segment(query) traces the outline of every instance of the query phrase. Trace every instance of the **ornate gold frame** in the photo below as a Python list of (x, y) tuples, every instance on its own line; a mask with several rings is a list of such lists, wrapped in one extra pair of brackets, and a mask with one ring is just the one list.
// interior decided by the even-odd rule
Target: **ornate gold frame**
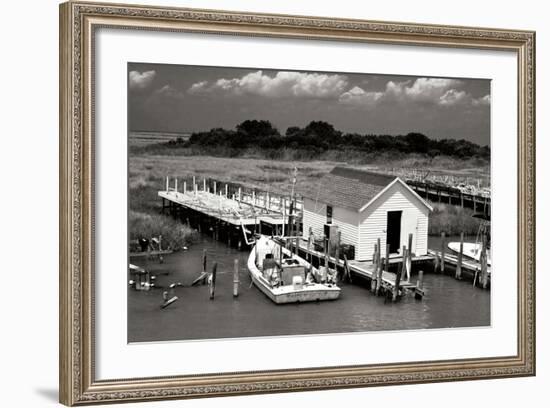
[[(352, 387), (535, 375), (535, 32), (524, 31), (308, 17), (243, 13), (220, 11), (74, 2), (60, 5), (60, 402), (69, 405), (126, 401), (135, 401)], [(259, 372), (108, 380), (99, 381), (94, 378), (94, 347), (93, 288), (94, 284), (93, 207), (94, 188), (93, 171), (93, 38), (96, 27), (107, 27), (211, 33), (251, 36), (263, 36), (344, 41), (364, 41), (388, 44), (404, 44), (513, 51), (517, 54), (518, 70), (518, 210), (518, 347), (516, 355), (490, 358), (375, 365), (352, 366)]]

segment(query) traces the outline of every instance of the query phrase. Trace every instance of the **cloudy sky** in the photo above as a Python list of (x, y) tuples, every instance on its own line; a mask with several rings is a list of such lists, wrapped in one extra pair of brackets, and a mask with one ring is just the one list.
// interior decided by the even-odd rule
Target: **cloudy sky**
[(432, 138), (462, 138), (484, 145), (490, 144), (490, 80), (341, 73), (284, 71), (256, 68), (233, 68), (132, 63), (128, 65), (128, 102), (129, 126), (131, 131), (191, 132), (220, 127), (231, 129), (245, 119), (263, 119), (271, 121), (283, 134), (289, 126), (304, 126), (313, 120), (327, 121), (343, 132), (382, 134), (404, 134), (410, 132), (421, 132)]

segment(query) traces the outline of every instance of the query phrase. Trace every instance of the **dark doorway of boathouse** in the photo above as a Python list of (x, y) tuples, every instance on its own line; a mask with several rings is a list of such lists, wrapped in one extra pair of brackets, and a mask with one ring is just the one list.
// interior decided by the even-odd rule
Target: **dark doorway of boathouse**
[(401, 221), (402, 211), (388, 211), (387, 216), (387, 243), (390, 247), (390, 253), (396, 253), (399, 251), (400, 243), (401, 225)]

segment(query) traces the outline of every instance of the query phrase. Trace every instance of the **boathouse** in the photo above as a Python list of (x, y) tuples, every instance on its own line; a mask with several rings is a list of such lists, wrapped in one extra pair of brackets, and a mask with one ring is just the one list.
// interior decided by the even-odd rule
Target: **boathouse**
[(400, 254), (404, 245), (408, 245), (409, 234), (413, 235), (412, 251), (415, 256), (427, 255), (428, 215), (433, 208), (398, 177), (343, 167), (335, 167), (332, 171), (321, 178), (319, 184), (313, 193), (304, 197), (303, 218), (303, 228), (304, 238), (307, 239), (310, 228), (315, 236), (328, 236), (332, 241), (336, 233), (340, 232), (341, 244), (353, 245), (356, 261), (371, 260), (376, 242), (380, 237), (382, 249), (389, 243), (391, 254)]

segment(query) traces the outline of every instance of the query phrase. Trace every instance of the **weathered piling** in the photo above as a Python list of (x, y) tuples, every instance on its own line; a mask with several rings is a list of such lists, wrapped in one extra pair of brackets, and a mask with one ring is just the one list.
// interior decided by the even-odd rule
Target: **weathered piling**
[(211, 300), (214, 299), (215, 293), (216, 278), (217, 270), (217, 262), (214, 262), (212, 270), (212, 272), (209, 276), (208, 280), (209, 288), (209, 297)]
[(401, 278), (401, 274), (398, 272), (397, 271), (395, 278), (395, 284), (393, 290), (392, 297), (392, 301), (395, 302), (396, 302), (399, 296), (399, 290)]
[(378, 249), (378, 243), (377, 243), (375, 244), (374, 245), (374, 253), (372, 256), (372, 264), (374, 267), (371, 280), (370, 283), (370, 291), (374, 293), (376, 290), (376, 275), (378, 272), (378, 260), (380, 256)]
[(234, 297), (238, 297), (239, 293), (239, 260), (235, 258), (234, 262), (233, 281), (233, 295)]
[(310, 253), (312, 242), (313, 236), (312, 227), (309, 227), (308, 237), (307, 248), (307, 253), (308, 261), (311, 267), (312, 261), (312, 254)]
[(423, 286), (423, 274), (424, 274), (422, 270), (420, 270), (418, 274), (418, 277), (415, 290), (415, 299), (419, 299), (418, 300), (422, 299), (423, 295), (424, 295)]
[[(335, 252), (336, 266), (338, 262), (339, 262), (340, 256), (341, 237), (341, 231), (338, 231), (337, 235), (337, 239)], [(335, 269), (336, 267), (335, 265)]]
[(485, 234), (483, 234), (482, 239), (482, 245), (480, 258), (481, 270), (481, 281), (483, 289), (486, 289), (488, 285), (488, 273), (487, 250), (487, 238)]
[(345, 275), (350, 283), (352, 282), (351, 272), (349, 268), (348, 259), (347, 261), (347, 257), (344, 253), (344, 269)]
[[(407, 274), (407, 267), (408, 251), (405, 245), (403, 245), (402, 250), (402, 259), (401, 278), (399, 279), (404, 280)], [(396, 272), (399, 273), (399, 272), (400, 271)]]
[(445, 257), (446, 245), (445, 232), (442, 232), (441, 235), (441, 251), (440, 268), (440, 272), (443, 273), (445, 272)]
[(463, 248), (464, 234), (462, 231), (460, 234), (460, 243), (459, 252), (457, 258), (457, 264), (455, 274), (455, 278), (459, 280), (463, 278), (461, 277), (462, 273), (462, 268), (463, 252)]

